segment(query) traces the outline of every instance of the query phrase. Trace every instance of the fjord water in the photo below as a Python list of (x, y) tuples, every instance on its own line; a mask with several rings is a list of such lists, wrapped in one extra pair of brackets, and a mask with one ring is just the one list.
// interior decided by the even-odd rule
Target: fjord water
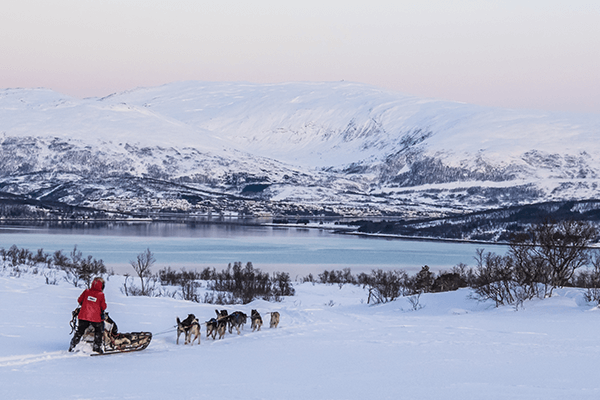
[(149, 247), (156, 259), (155, 269), (168, 267), (188, 270), (212, 267), (220, 270), (235, 262), (252, 263), (254, 267), (267, 272), (281, 271), (290, 273), (293, 278), (319, 273), (325, 270), (351, 268), (353, 273), (368, 272), (374, 269), (403, 269), (410, 273), (416, 273), (425, 264), (433, 270), (448, 270), (459, 263), (473, 266), (476, 249), (480, 248), (502, 254), (507, 250), (505, 246), (458, 242), (422, 241), (360, 236), (334, 233), (330, 229), (252, 225), (201, 223), (115, 223), (59, 225), (0, 225), (0, 247), (7, 249), (13, 245), (33, 251), (40, 249), (51, 254), (60, 249), (67, 255), (76, 245), (86, 258), (89, 254), (97, 259), (102, 259), (107, 267), (119, 274), (133, 272), (129, 262)]

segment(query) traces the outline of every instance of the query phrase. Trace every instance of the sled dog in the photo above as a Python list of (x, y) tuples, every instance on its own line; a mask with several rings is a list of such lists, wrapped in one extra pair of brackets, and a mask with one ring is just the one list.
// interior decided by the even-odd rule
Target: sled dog
[(200, 345), (200, 325), (194, 314), (189, 314), (187, 318), (182, 321), (177, 316), (177, 344), (179, 344), (179, 337), (183, 332), (185, 339), (184, 344), (189, 344), (193, 345), (194, 340), (197, 340)]
[(194, 320), (191, 327), (188, 332), (188, 340), (185, 344), (189, 343), (191, 346), (196, 339), (198, 344), (199, 345), (201, 341), (201, 333), (199, 321), (195, 318)]
[(240, 330), (247, 321), (247, 315), (244, 313), (240, 311), (236, 311), (228, 316), (229, 330), (230, 335), (235, 327), (239, 336)]
[(225, 335), (229, 319), (228, 313), (227, 310), (215, 310), (215, 311), (217, 315), (217, 321), (216, 332), (219, 336), (219, 339), (222, 339)]
[(213, 340), (216, 338), (217, 328), (218, 323), (216, 318), (212, 318), (208, 321), (206, 321), (206, 336), (207, 338), (212, 336)]
[(251, 312), (251, 327), (253, 332), (256, 330), (260, 331), (261, 327), (263, 323), (262, 319), (260, 315), (257, 311), (258, 310), (253, 309)]
[(279, 312), (271, 312), (270, 315), (270, 328), (277, 328), (278, 325), (280, 320), (280, 316)]

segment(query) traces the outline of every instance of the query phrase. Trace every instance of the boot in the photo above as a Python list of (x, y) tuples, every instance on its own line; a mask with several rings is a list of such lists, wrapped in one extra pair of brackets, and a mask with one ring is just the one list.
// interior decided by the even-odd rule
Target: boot
[(103, 354), (103, 351), (101, 345), (95, 343), (93, 346), (93, 351), (100, 354)]

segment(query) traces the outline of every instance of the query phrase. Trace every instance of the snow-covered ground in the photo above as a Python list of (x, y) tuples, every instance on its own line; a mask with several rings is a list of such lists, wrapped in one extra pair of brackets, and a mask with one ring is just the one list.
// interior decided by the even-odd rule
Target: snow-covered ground
[[(0, 398), (5, 399), (384, 399), (578, 399), (600, 399), (600, 381), (596, 370), (600, 356), (600, 315), (598, 308), (584, 301), (582, 291), (575, 289), (557, 290), (552, 298), (527, 302), (518, 312), (510, 307), (498, 308), (469, 299), (470, 290), (424, 295), (420, 298), (421, 309), (414, 311), (407, 299), (376, 306), (366, 305), (367, 293), (360, 287), (348, 285), (341, 287), (307, 283), (295, 285), (296, 295), (278, 303), (256, 301), (250, 304), (224, 307), (166, 298), (126, 297), (120, 291), (123, 277), (113, 276), (107, 283), (108, 310), (121, 332), (150, 331), (155, 335), (149, 347), (141, 352), (95, 357), (68, 352), (71, 312), (82, 289), (61, 281), (56, 285), (47, 285), (41, 275), (27, 275), (17, 278), (0, 269)], [(193, 312), (202, 322), (213, 317), (215, 308), (248, 312), (255, 308), (262, 314), (266, 324), (260, 332), (252, 332), (248, 323), (240, 336), (234, 333), (221, 340), (206, 339), (204, 329), (200, 346), (175, 345), (174, 319)], [(281, 323), (277, 329), (268, 329), (269, 311), (281, 312)]]

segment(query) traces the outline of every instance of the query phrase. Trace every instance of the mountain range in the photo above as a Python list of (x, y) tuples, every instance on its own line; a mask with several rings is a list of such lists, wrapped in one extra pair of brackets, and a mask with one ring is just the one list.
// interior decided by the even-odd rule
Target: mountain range
[(362, 217), (396, 217), (404, 219), (443, 217), (549, 202), (582, 202), (600, 198), (600, 114), (573, 114), (491, 108), (461, 103), (418, 98), (359, 83), (335, 82), (263, 84), (187, 81), (117, 93), (101, 98), (77, 99), (45, 88), (0, 90), (0, 198), (5, 205), (18, 203), (41, 212), (63, 205), (74, 210), (142, 215), (160, 212), (182, 213), (188, 215), (235, 213), (247, 215), (328, 215)]

